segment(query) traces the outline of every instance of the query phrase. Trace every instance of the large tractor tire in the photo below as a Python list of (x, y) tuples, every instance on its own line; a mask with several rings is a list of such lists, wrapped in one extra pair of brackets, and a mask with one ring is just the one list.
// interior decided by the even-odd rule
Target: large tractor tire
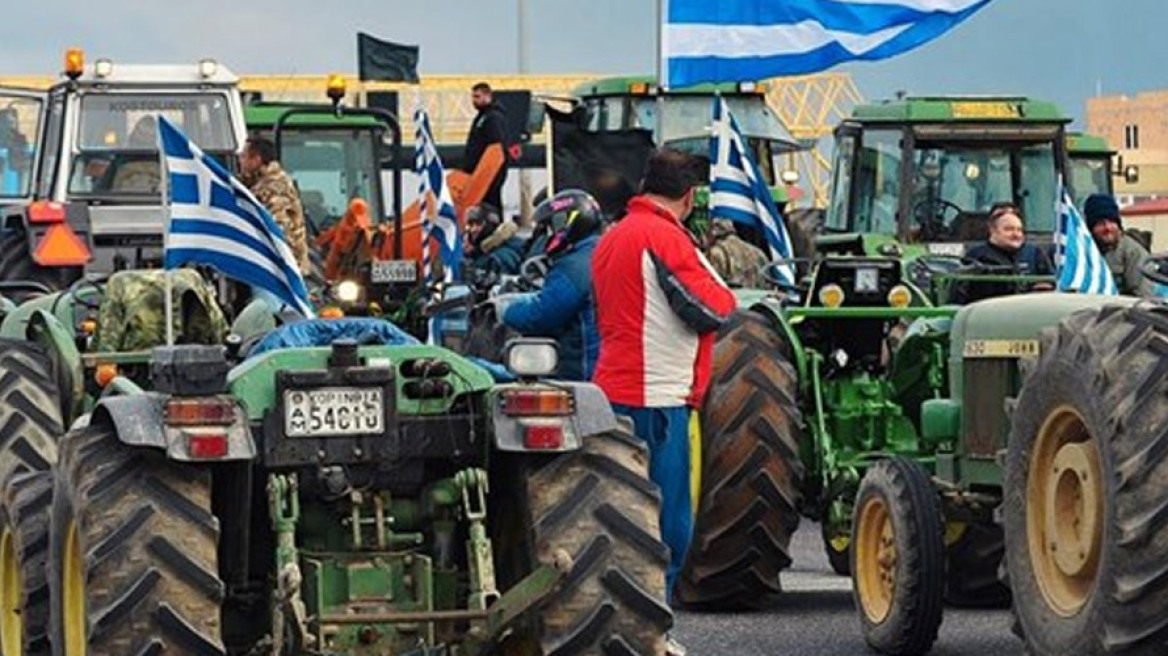
[(60, 391), (51, 374), (53, 367), (52, 360), (41, 346), (26, 342), (0, 338), (0, 481), (7, 480), (10, 474), (16, 471), (46, 471), (57, 459), (57, 439), (64, 433), (61, 411)]
[(854, 510), (852, 554), (853, 590), (866, 642), (878, 652), (892, 656), (917, 656), (927, 653), (935, 642), (942, 619), (945, 565), (944, 523), (939, 496), (928, 473), (917, 463), (902, 457), (894, 457), (871, 466), (861, 482)]
[(679, 602), (692, 606), (751, 606), (780, 591), (779, 572), (790, 564), (790, 540), (798, 525), (803, 468), (799, 455), (801, 416), (798, 408), (796, 373), (785, 355), (786, 346), (772, 324), (754, 311), (736, 313), (719, 336), (714, 353), (713, 378), (703, 410), (701, 488), (693, 539), (674, 592)]
[(558, 457), (541, 467), (527, 467), (526, 486), (528, 553), (539, 563), (564, 562), (564, 556), (570, 557), (573, 565), (559, 589), (539, 608), (537, 641), (547, 656), (617, 655), (649, 656), (663, 653), (666, 631), (672, 626), (673, 614), (665, 602), (665, 573), (669, 558), (668, 548), (661, 542), (659, 525), (660, 493), (648, 476), (648, 454), (645, 445), (623, 429), (585, 438), (583, 450)]
[(999, 571), (1005, 549), (1003, 533), (999, 525), (975, 522), (964, 525), (959, 536), (947, 547), (947, 564), (945, 602), (952, 606), (967, 608), (1006, 608), (1010, 601), (1010, 590), (1001, 580)]
[(217, 573), (218, 521), (211, 511), (210, 472), (167, 460), (161, 451), (123, 445), (109, 427), (97, 424), (68, 434), (62, 439), (59, 465), (55, 476), (51, 525), (49, 570), (52, 608), (50, 639), (56, 656), (111, 656), (164, 653), (170, 656), (215, 656), (225, 654), (221, 634), (220, 606), (225, 588)]
[(39, 472), (20, 472), (13, 475), (0, 494), (0, 653), (4, 656), (46, 656), (51, 651), (47, 636), (49, 617), (49, 592), (45, 569), (48, 553), (48, 518), (52, 492), (52, 476), (49, 471)]
[(1008, 573), (1019, 630), (1033, 656), (1098, 656), (1106, 654), (1137, 656), (1168, 653), (1168, 577), (1163, 575), (1168, 558), (1168, 337), (1168, 307), (1141, 304), (1129, 307), (1103, 307), (1074, 314), (1043, 336), (1040, 355), (1023, 384), (1013, 416), (1006, 464), (1003, 513)]

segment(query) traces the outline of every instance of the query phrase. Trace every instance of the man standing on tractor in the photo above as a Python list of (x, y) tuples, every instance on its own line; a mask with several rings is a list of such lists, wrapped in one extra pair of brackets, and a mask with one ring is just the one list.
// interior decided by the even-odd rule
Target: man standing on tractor
[(247, 141), (245, 147), (238, 157), (241, 179), (268, 210), (284, 232), (285, 238), (294, 255), (302, 274), (309, 274), (310, 268), (304, 213), (297, 191), (291, 178), (275, 159), (275, 147), (271, 140), (253, 135)]
[(636, 434), (647, 443), (651, 451), (650, 476), (660, 486), (663, 500), (661, 518), (663, 540), (672, 548), (666, 590), (670, 597), (691, 540), (692, 528), (688, 431), (690, 409), (699, 409), (711, 376), (712, 350), (716, 332), (736, 308), (735, 297), (709, 265), (683, 222), (695, 206), (695, 188), (706, 180), (703, 163), (691, 155), (671, 149), (660, 149), (648, 159), (640, 194), (630, 201), (627, 215), (604, 234), (596, 248), (592, 263), (601, 347), (594, 381), (602, 388), (617, 413), (632, 418)]
[(498, 143), (503, 155), (503, 161), (482, 201), (502, 210), (502, 190), (507, 174), (506, 158), (507, 154), (507, 145), (506, 141), (507, 127), (506, 119), (502, 108), (494, 102), (492, 88), (485, 82), (478, 82), (472, 88), (472, 103), (478, 113), (472, 123), (467, 139), (463, 168), (466, 173), (473, 173), (488, 148)]
[(525, 336), (549, 337), (556, 339), (559, 349), (559, 367), (556, 378), (579, 381), (591, 381), (599, 351), (600, 338), (597, 332), (591, 273), (591, 262), (603, 223), (602, 211), (597, 201), (585, 191), (565, 190), (540, 204), (535, 211), (536, 230), (546, 232), (548, 236), (543, 249), (551, 261), (540, 291), (510, 302), (503, 311), (502, 320), (505, 325)]
[(712, 219), (707, 233), (708, 253), (709, 262), (730, 287), (758, 289), (763, 287), (763, 270), (769, 262), (767, 255), (761, 249), (738, 236), (734, 223), (727, 219)]
[(1103, 255), (1113, 275), (1120, 294), (1127, 295), (1135, 295), (1148, 298), (1154, 296), (1154, 285), (1144, 277), (1141, 271), (1143, 265), (1149, 256), (1148, 251), (1134, 238), (1123, 232), (1122, 221), (1118, 204), (1111, 195), (1099, 193), (1088, 197), (1084, 206), (1084, 219), (1096, 243)]

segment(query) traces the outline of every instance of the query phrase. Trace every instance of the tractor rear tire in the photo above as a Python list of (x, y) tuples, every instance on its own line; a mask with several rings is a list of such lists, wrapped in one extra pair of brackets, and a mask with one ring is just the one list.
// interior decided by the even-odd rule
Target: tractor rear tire
[(928, 652), (936, 640), (943, 613), (945, 559), (944, 524), (939, 496), (928, 473), (916, 462), (900, 457), (893, 457), (877, 463), (868, 470), (861, 482), (854, 510), (852, 552), (853, 590), (865, 640), (875, 651), (892, 656), (918, 656)]
[(54, 370), (52, 359), (41, 346), (28, 342), (0, 338), (0, 481), (7, 480), (12, 473), (18, 471), (47, 471), (57, 459), (57, 441), (64, 432), (61, 410), (60, 391), (50, 372)]
[(757, 312), (737, 312), (719, 334), (714, 353), (713, 378), (703, 410), (701, 491), (692, 542), (674, 594), (679, 602), (690, 606), (749, 607), (780, 591), (779, 572), (790, 565), (790, 540), (798, 525), (803, 468), (798, 452), (802, 426), (797, 400), (797, 377), (785, 354), (787, 347), (774, 326)]
[(665, 602), (665, 573), (669, 558), (669, 548), (661, 541), (659, 525), (660, 493), (648, 476), (648, 454), (645, 445), (623, 428), (585, 438), (582, 450), (561, 455), (540, 467), (530, 467), (525, 477), (529, 550), (533, 561), (549, 564), (563, 561), (564, 555), (571, 557), (572, 567), (555, 593), (541, 605), (538, 615), (538, 641), (547, 656), (610, 655), (650, 656), (663, 653), (665, 633), (673, 624), (673, 614)]
[(23, 226), (16, 227), (0, 227), (0, 280), (9, 281), (27, 281), (41, 284), (54, 291), (58, 291), (64, 289), (81, 275), (81, 267), (45, 267), (38, 264), (33, 260), (27, 232)]
[(1018, 623), (1030, 655), (1098, 656), (1109, 654), (1140, 656), (1165, 653), (1168, 637), (1164, 611), (1168, 604), (1168, 578), (1163, 575), (1168, 556), (1168, 430), (1168, 307), (1140, 303), (1129, 307), (1102, 307), (1073, 314), (1044, 335), (1040, 355), (1023, 384), (1013, 416), (1006, 463), (1003, 509), (1007, 568)]
[(4, 487), (0, 499), (0, 652), (6, 656), (45, 656), (51, 652), (47, 636), (49, 618), (49, 591), (45, 569), (48, 553), (48, 516), (52, 492), (52, 476), (49, 471), (39, 472), (20, 472), (13, 475)]
[(211, 482), (208, 470), (167, 460), (161, 450), (123, 445), (109, 426), (98, 424), (68, 433), (61, 442), (61, 456), (54, 483), (49, 563), (52, 612), (50, 637), (56, 656), (79, 654), (102, 656), (165, 653), (169, 656), (223, 656), (220, 607), (225, 588), (217, 573), (218, 520), (211, 512)]
[(966, 608), (1007, 608), (1010, 602), (1010, 589), (1000, 580), (999, 571), (1005, 549), (1004, 537), (1000, 526), (992, 523), (968, 523), (961, 536), (947, 548), (947, 567), (945, 601), (952, 606)]

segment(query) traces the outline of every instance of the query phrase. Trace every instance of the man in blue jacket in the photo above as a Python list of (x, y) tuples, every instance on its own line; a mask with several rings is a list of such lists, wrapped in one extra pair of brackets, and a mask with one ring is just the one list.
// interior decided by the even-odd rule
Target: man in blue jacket
[(469, 268), (481, 272), (511, 275), (517, 274), (523, 257), (524, 240), (517, 236), (518, 227), (514, 222), (502, 219), (497, 209), (485, 203), (468, 208), (466, 215), (466, 237), (465, 254)]
[(536, 209), (535, 218), (537, 226), (533, 244), (546, 235), (544, 252), (549, 256), (550, 264), (541, 290), (511, 301), (503, 311), (502, 320), (508, 327), (526, 336), (548, 337), (557, 340), (559, 351), (559, 367), (556, 377), (565, 380), (587, 381), (591, 379), (599, 351), (599, 336), (597, 331), (591, 275), (591, 260), (603, 223), (600, 206), (594, 198), (583, 191), (567, 190), (547, 200)]

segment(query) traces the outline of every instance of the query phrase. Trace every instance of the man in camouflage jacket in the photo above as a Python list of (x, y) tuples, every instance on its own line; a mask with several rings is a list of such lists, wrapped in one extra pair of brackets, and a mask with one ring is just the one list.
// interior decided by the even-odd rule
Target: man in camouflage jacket
[(738, 236), (732, 222), (726, 219), (715, 219), (711, 222), (707, 236), (707, 259), (729, 287), (756, 289), (764, 287), (763, 269), (769, 262), (767, 255), (760, 249)]
[(240, 178), (272, 215), (283, 231), (287, 242), (295, 257), (301, 273), (308, 274), (310, 270), (304, 211), (296, 189), (291, 178), (275, 159), (275, 146), (270, 140), (260, 137), (250, 137), (239, 157)]

